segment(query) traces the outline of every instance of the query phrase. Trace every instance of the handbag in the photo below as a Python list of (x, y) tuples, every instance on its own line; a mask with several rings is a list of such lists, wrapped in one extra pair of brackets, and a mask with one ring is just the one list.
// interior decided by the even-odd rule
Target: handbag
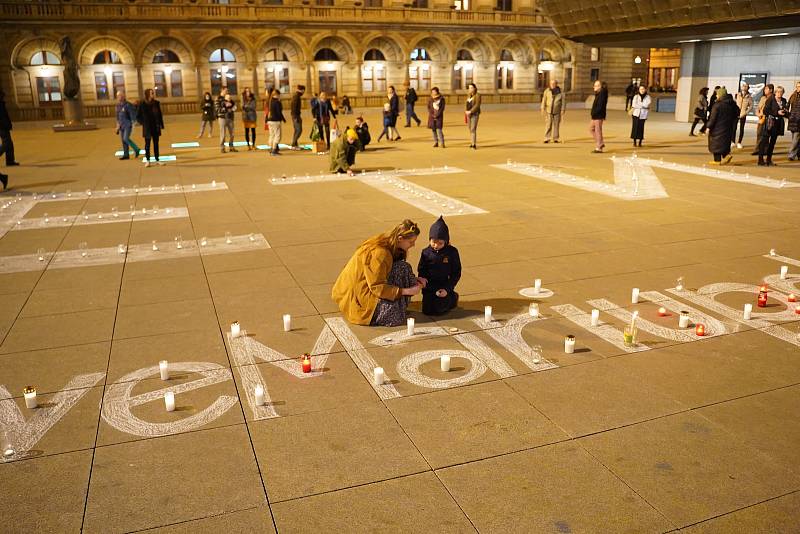
[(311, 130), (310, 135), (310, 139), (315, 142), (320, 141), (321, 137), (319, 126), (317, 122), (318, 121), (314, 121)]
[(333, 143), (340, 135), (340, 133), (338, 129), (331, 129), (330, 134), (330, 142)]

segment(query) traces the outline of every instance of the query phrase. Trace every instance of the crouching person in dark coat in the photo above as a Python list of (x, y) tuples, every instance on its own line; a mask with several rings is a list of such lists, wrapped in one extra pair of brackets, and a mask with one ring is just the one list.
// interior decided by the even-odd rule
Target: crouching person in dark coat
[(731, 95), (730, 96), (724, 87), (717, 90), (717, 99), (711, 113), (707, 124), (709, 152), (713, 154), (714, 159), (711, 164), (720, 165), (729, 163), (732, 158), (731, 153), (731, 144), (734, 138), (736, 126), (738, 122), (739, 110)]
[(422, 310), (425, 315), (443, 315), (457, 306), (459, 296), (455, 291), (455, 287), (460, 279), (462, 269), (458, 250), (450, 244), (449, 229), (441, 216), (431, 227), (429, 234), (430, 244), (422, 251), (418, 269), (418, 276), (428, 281), (422, 290), (423, 296)]

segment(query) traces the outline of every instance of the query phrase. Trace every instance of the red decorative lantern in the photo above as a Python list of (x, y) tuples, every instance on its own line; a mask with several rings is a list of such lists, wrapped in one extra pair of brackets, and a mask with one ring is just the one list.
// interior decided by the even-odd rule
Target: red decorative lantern
[(706, 330), (704, 324), (697, 324), (696, 327), (696, 335), (699, 336), (705, 336), (706, 334)]
[(311, 365), (311, 356), (307, 353), (303, 355), (302, 360), (302, 369), (303, 373), (311, 373), (312, 368)]
[(757, 305), (759, 307), (764, 308), (767, 306), (768, 294), (768, 290), (766, 285), (761, 285), (758, 296)]

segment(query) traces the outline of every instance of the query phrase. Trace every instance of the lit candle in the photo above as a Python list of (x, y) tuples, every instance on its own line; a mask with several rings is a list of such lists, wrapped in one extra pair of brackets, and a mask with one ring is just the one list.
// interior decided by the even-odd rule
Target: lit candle
[(659, 316), (663, 316), (662, 317), (667, 315), (667, 311), (666, 308), (662, 307), (661, 306), (658, 310), (658, 312)]
[(255, 386), (254, 390), (255, 404), (257, 406), (263, 406), (265, 402), (265, 391), (263, 385), (259, 383)]
[(312, 369), (311, 362), (311, 358), (310, 354), (307, 353), (303, 355), (302, 362), (302, 369), (303, 373), (311, 373)]
[(237, 321), (233, 321), (235, 322), (231, 323), (230, 330), (231, 337), (234, 338), (238, 337), (240, 334), (241, 328), (240, 330), (240, 325)]
[(542, 281), (541, 279), (535, 279), (534, 282), (534, 294), (538, 294), (539, 293), (541, 289)]
[(383, 385), (385, 380), (384, 373), (384, 371), (382, 367), (377, 367), (375, 368), (374, 369), (374, 384), (377, 385)]
[(679, 327), (682, 328), (687, 328), (689, 325), (689, 312), (687, 311), (682, 311), (680, 312), (679, 323)]
[(161, 380), (165, 381), (169, 379), (169, 369), (168, 362), (167, 360), (163, 360), (159, 362), (159, 364), (160, 376)]
[(492, 322), (492, 306), (485, 306), (484, 312), (485, 318), (485, 322), (488, 323)]
[(699, 336), (705, 336), (705, 326), (702, 324), (697, 324), (696, 327), (696, 335)]
[(536, 303), (531, 303), (529, 306), (529, 313), (531, 317), (536, 318), (539, 316), (539, 305)]
[(800, 305), (795, 307), (795, 312), (796, 314), (800, 314)]
[(232, 244), (232, 236), (230, 232), (226, 232), (225, 234), (225, 238), (226, 244)]
[(565, 353), (570, 354), (574, 353), (575, 345), (575, 338), (573, 335), (569, 335), (565, 337), (564, 346)]
[(117, 249), (119, 254), (125, 254), (126, 252), (126, 246), (123, 244), (119, 244)]
[(744, 306), (743, 316), (744, 320), (750, 320), (752, 315), (752, 304), (748, 303), (747, 302)]
[(164, 396), (166, 411), (171, 412), (175, 411), (175, 394), (171, 391), (167, 391)]
[(413, 336), (414, 334), (415, 323), (415, 319), (413, 318), (408, 318), (407, 321), (407, 335), (409, 336)]
[(45, 258), (45, 249), (43, 248), (39, 248), (38, 251), (38, 261), (42, 262)]
[(591, 312), (591, 326), (595, 327), (598, 326), (599, 322), (599, 318), (600, 312), (598, 309), (593, 309)]
[(639, 288), (633, 288), (632, 291), (631, 297), (631, 301), (633, 304), (637, 304), (639, 300), (639, 292), (640, 292)]
[(285, 332), (287, 332), (291, 331), (291, 315), (289, 314), (284, 314), (283, 317), (283, 328)]
[(156, 241), (152, 241), (152, 250), (154, 251), (158, 251), (159, 249)]
[(212, 180), (212, 187), (216, 187), (217, 183), (216, 180)]
[(676, 286), (676, 290), (678, 291), (682, 291), (683, 289), (683, 277), (679, 277), (677, 280)]
[(760, 288), (757, 300), (757, 307), (766, 307), (768, 299), (768, 290), (766, 285), (762, 285)]
[(797, 300), (797, 299), (794, 293), (790, 293), (787, 298), (788, 302), (796, 302)]
[(785, 280), (788, 274), (788, 267), (787, 265), (783, 265), (780, 269), (780, 278), (781, 280)]
[(451, 359), (449, 355), (442, 355), (440, 359), (440, 367), (442, 372), (449, 372), (450, 370), (450, 365)]
[(29, 409), (37, 408), (38, 405), (36, 389), (32, 386), (26, 386), (23, 391), (26, 407)]

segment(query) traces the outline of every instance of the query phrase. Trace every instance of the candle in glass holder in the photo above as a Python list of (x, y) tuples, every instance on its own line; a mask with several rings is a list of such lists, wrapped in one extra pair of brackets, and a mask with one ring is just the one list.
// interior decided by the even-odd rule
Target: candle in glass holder
[(263, 385), (259, 383), (255, 386), (254, 391), (254, 398), (256, 406), (263, 406), (265, 402), (265, 391)]
[(412, 336), (414, 335), (415, 325), (415, 319), (413, 318), (408, 318), (407, 321), (407, 334), (408, 336)]
[(796, 302), (797, 300), (796, 296), (794, 293), (790, 293), (787, 298), (788, 302)]
[(768, 296), (768, 289), (766, 285), (762, 285), (759, 290), (757, 301), (757, 306), (762, 308), (767, 306)]
[(565, 353), (570, 354), (574, 353), (575, 347), (575, 338), (573, 335), (569, 335), (565, 337), (564, 346)]
[(630, 347), (635, 345), (636, 341), (637, 328), (633, 325), (625, 325), (623, 332), (623, 339), (625, 347)]
[(45, 253), (46, 253), (44, 248), (39, 248), (37, 252), (38, 257), (38, 261), (43, 262), (45, 258)]
[(449, 372), (450, 370), (451, 361), (451, 357), (448, 355), (442, 355), (440, 358), (440, 368), (442, 372)]
[(204, 247), (207, 246), (208, 240), (207, 242), (207, 237), (201, 237), (200, 244), (200, 246)]
[(752, 304), (748, 303), (747, 302), (744, 306), (743, 315), (744, 320), (750, 320), (752, 316)]
[(123, 244), (118, 244), (118, 245), (117, 249), (119, 254), (125, 254), (126, 252), (126, 246)]
[(780, 279), (784, 281), (787, 277), (788, 273), (788, 269), (789, 269), (787, 265), (783, 265), (780, 269)]
[(384, 371), (385, 370), (381, 367), (378, 367), (374, 368), (374, 375), (373, 377), (375, 386), (376, 385), (383, 385), (385, 380)]
[(112, 207), (111, 213), (112, 211), (112, 217), (116, 218), (120, 217), (119, 216), (118, 208), (116, 207)]
[(32, 386), (26, 386), (23, 391), (26, 407), (29, 409), (37, 408), (38, 405), (36, 389)]
[(164, 396), (165, 405), (166, 411), (171, 412), (175, 411), (175, 394), (171, 391), (167, 391)]
[(599, 325), (599, 319), (600, 311), (597, 309), (593, 309), (591, 312), (591, 326), (595, 327)]
[(230, 232), (226, 232), (225, 235), (225, 240), (226, 244), (232, 244), (232, 235)]
[(178, 249), (182, 249), (182, 235), (177, 235), (174, 239), (176, 244), (176, 248)]
[(706, 332), (705, 326), (702, 324), (697, 324), (695, 330), (696, 335), (699, 336), (705, 336)]
[(231, 323), (230, 330), (230, 334), (232, 338), (237, 338), (240, 334), (240, 325), (237, 321), (233, 321), (235, 322)]
[(683, 277), (679, 277), (677, 280), (676, 286), (676, 290), (678, 291), (682, 291), (684, 287), (683, 284)]
[(484, 312), (485, 320), (486, 323), (492, 322), (492, 306), (485, 306)]
[(311, 357), (309, 353), (305, 353), (302, 358), (302, 369), (303, 373), (311, 373), (312, 369), (311, 361)]
[(689, 312), (687, 311), (682, 311), (680, 312), (679, 321), (679, 327), (682, 328), (687, 328), (689, 325)]
[(79, 247), (80, 253), (82, 257), (86, 257), (88, 254), (88, 244), (85, 242), (81, 242), (80, 244), (79, 242)]
[(44, 222), (45, 224), (49, 223), (49, 217), (48, 213), (44, 213)]
[(658, 310), (658, 315), (663, 317), (667, 315), (667, 311), (665, 307), (660, 307)]
[(800, 305), (795, 307), (795, 312), (796, 314), (800, 314)]
[(529, 306), (529, 315), (534, 318), (538, 317), (540, 312), (538, 303), (531, 303)]
[(534, 284), (533, 288), (534, 290), (534, 294), (538, 294), (541, 290), (542, 280), (538, 278), (534, 280)]
[(639, 288), (633, 288), (632, 291), (631, 297), (631, 301), (633, 304), (637, 304), (639, 300), (639, 295), (640, 291)]
[(158, 251), (159, 249), (159, 248), (156, 241), (154, 239), (152, 242), (152, 250), (154, 251)]
[(283, 318), (283, 328), (285, 332), (287, 332), (291, 331), (292, 327), (291, 326), (291, 315), (289, 314), (284, 314), (282, 318)]
[(159, 365), (160, 377), (162, 381), (165, 381), (169, 379), (169, 365), (167, 360), (163, 360), (158, 363), (160, 364)]

